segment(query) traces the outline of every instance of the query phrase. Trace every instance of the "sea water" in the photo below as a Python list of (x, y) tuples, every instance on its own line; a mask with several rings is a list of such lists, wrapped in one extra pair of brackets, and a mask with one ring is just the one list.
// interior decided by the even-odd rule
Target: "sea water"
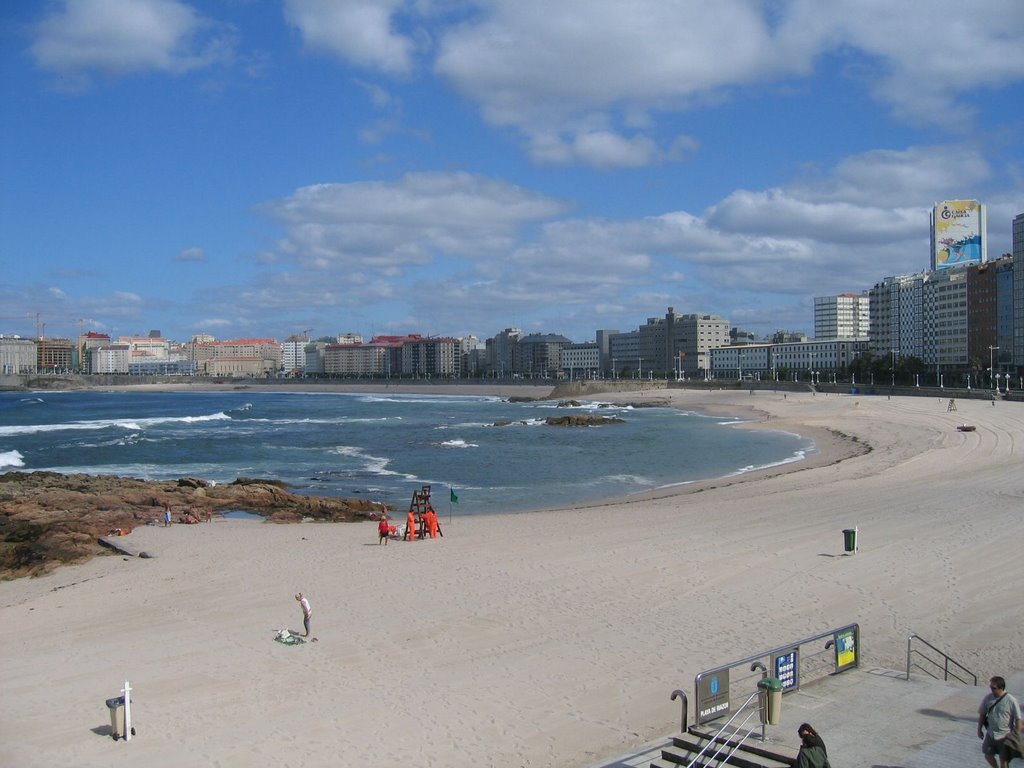
[[(499, 397), (431, 394), (310, 392), (88, 392), (0, 393), (0, 471), (42, 471), (115, 475), (164, 480), (188, 476), (226, 484), (240, 477), (281, 480), (297, 493), (342, 497), (364, 497), (406, 509), (415, 490), (430, 484), (435, 510), (458, 514), (513, 511), (582, 504), (799, 460), (814, 447), (809, 440), (787, 433), (736, 428), (738, 421), (666, 408), (634, 408), (589, 402), (577, 407), (559, 407), (554, 401), (511, 402)], [(624, 423), (593, 427), (549, 427), (545, 418), (582, 412), (623, 419)]]

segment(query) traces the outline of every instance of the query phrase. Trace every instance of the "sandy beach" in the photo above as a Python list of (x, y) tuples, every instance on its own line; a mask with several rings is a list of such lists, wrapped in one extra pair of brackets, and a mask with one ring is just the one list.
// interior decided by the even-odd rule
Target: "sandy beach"
[[(677, 407), (749, 418), (752, 426), (813, 436), (818, 449), (805, 462), (582, 508), (493, 516), (442, 517), (444, 539), (378, 545), (375, 523), (273, 525), (231, 519), (204, 525), (138, 528), (127, 538), (154, 558), (104, 557), (39, 578), (0, 584), (0, 764), (22, 766), (365, 766), (590, 766), (678, 728), (679, 708), (668, 696), (676, 688), (692, 691), (694, 675), (707, 668), (850, 622), (860, 622), (863, 663), (900, 670), (909, 632), (920, 633), (983, 677), (1019, 670), (1024, 653), (1020, 566), (1024, 543), (1024, 405), (963, 399), (948, 413), (947, 399), (756, 392), (672, 390), (609, 395), (606, 399), (665, 396)], [(105, 698), (118, 695), (125, 679), (132, 681), (136, 738), (129, 743), (111, 741)], [(302, 615), (292, 595), (301, 589), (311, 601), (314, 642), (289, 647), (273, 640), (280, 628), (302, 631)], [(859, 527), (861, 552), (844, 555), (842, 529)], [(473, 387), (472, 393), (510, 394)]]

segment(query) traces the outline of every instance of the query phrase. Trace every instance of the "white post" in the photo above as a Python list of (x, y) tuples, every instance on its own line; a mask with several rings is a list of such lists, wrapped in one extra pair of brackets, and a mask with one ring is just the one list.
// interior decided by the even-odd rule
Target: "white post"
[(123, 692), (124, 693), (125, 725), (125, 732), (123, 735), (124, 740), (130, 741), (132, 737), (131, 710), (130, 697), (130, 688), (129, 681), (125, 680)]
[(855, 538), (854, 555), (859, 549), (860, 542), (859, 539), (859, 526), (855, 526)]

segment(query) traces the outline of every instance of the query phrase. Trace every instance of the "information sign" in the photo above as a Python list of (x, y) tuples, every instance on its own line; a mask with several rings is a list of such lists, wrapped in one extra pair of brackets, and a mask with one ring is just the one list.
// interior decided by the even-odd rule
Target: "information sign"
[(793, 649), (785, 653), (773, 657), (772, 664), (774, 672), (774, 676), (779, 679), (782, 684), (784, 693), (798, 688), (799, 684), (798, 659), (798, 649)]
[(857, 646), (858, 640), (857, 625), (837, 631), (834, 635), (836, 662), (836, 671), (839, 672), (858, 665)]
[(730, 708), (729, 695), (729, 670), (722, 671), (713, 673), (706, 677), (699, 678), (696, 688), (697, 696), (697, 723), (702, 724), (708, 722), (728, 713)]

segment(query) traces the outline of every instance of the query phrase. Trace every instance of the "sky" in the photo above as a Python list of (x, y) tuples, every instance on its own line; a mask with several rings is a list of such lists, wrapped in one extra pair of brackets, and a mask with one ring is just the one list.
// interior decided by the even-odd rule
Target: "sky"
[(1011, 219), (1024, 210), (1024, 3), (1020, 0), (714, 0), (46, 0), (0, 4), (0, 332), (25, 336), (144, 335), (155, 329), (180, 342), (202, 333), (223, 339), (352, 333), (489, 337), (509, 327), (590, 342), (598, 329), (631, 330), (667, 312), (716, 314), (759, 337), (781, 329), (813, 333), (813, 297), (866, 290), (887, 276), (929, 269), (929, 212), (936, 201), (974, 198), (987, 205), (989, 258), (1011, 252)]

